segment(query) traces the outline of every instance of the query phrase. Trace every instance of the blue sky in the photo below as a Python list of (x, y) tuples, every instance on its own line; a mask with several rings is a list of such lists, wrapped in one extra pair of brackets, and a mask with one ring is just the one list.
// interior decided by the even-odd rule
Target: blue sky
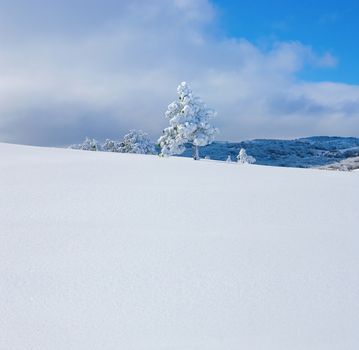
[(359, 52), (356, 48), (357, 42), (359, 5), (353, 1), (304, 1), (144, 0), (119, 1), (115, 0), (0, 0), (0, 141), (29, 144), (62, 146), (79, 142), (87, 136), (103, 140), (107, 138), (120, 139), (131, 129), (141, 129), (149, 133), (153, 140), (157, 139), (168, 122), (164, 114), (169, 103), (176, 99), (176, 87), (182, 81), (187, 81), (208, 106), (218, 111), (214, 124), (220, 129), (219, 139), (236, 141), (257, 138), (290, 138), (317, 135), (359, 136)]
[(359, 33), (359, 2), (355, 0), (318, 0), (314, 1), (276, 0), (267, 1), (263, 0), (242, 0), (238, 1), (224, 0), (216, 0), (214, 4), (218, 7), (222, 30), (229, 35), (236, 37), (244, 37), (259, 44), (264, 44), (275, 40), (284, 41), (296, 40), (313, 47), (320, 52), (329, 51), (339, 61), (335, 69), (325, 70), (306, 69), (299, 75), (304, 79), (317, 81), (324, 80), (359, 84), (359, 45), (356, 38)]

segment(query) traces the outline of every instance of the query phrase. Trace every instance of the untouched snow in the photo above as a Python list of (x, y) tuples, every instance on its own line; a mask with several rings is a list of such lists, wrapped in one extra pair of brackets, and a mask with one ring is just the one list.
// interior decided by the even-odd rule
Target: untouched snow
[(359, 172), (341, 172), (239, 165), (209, 161), (194, 161), (190, 159), (52, 149), (0, 144), (0, 349), (9, 350), (200, 350), (255, 350), (269, 349), (278, 350), (354, 350), (359, 348), (359, 253), (358, 222)]

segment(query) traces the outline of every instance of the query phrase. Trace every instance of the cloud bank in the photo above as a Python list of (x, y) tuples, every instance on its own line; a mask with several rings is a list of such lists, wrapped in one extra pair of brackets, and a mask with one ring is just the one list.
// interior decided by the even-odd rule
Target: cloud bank
[(64, 145), (77, 142), (87, 136), (100, 139), (119, 138), (131, 128), (142, 128), (156, 139), (167, 124), (164, 115), (167, 105), (176, 98), (176, 88), (179, 82), (187, 80), (209, 106), (217, 110), (218, 116), (214, 123), (221, 129), (220, 139), (235, 140), (276, 137), (285, 138), (312, 135), (348, 135), (359, 136), (359, 86), (326, 82), (311, 82), (299, 80), (298, 75), (304, 69), (333, 69), (338, 62), (328, 52), (318, 53), (313, 49), (299, 42), (276, 42), (266, 46), (259, 46), (243, 38), (231, 38), (218, 33), (217, 10), (210, 2), (203, 0), (166, 0), (120, 2), (116, 1), (66, 0), (49, 5), (46, 0), (14, 1), (0, 2), (0, 141), (41, 145)]

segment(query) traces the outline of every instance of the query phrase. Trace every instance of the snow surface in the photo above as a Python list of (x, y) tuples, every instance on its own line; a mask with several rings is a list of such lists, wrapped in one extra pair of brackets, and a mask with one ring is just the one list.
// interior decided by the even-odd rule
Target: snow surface
[(151, 350), (245, 349), (302, 350), (359, 349), (359, 255), (358, 218), (359, 172), (337, 172), (308, 169), (279, 168), (210, 161), (127, 154), (91, 152), (0, 144), (0, 350), (112, 350), (116, 349)]

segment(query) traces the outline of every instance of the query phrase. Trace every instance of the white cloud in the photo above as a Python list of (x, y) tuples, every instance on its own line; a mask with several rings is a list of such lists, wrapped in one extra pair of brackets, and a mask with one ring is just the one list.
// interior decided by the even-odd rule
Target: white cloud
[[(65, 1), (57, 3), (54, 11), (48, 7), (42, 8), (44, 1), (36, 0), (32, 11), (24, 1), (19, 8), (30, 11), (27, 22), (22, 24), (22, 11), (14, 12), (11, 6), (0, 7), (3, 16), (12, 14), (12, 21), (0, 26), (0, 38), (9, 32), (11, 39), (0, 45), (0, 140), (23, 143), (60, 145), (78, 141), (86, 135), (101, 138), (122, 136), (129, 128), (142, 128), (156, 138), (166, 124), (164, 113), (168, 103), (176, 97), (176, 85), (183, 80), (191, 82), (195, 91), (211, 106), (218, 110), (217, 123), (221, 129), (221, 138), (234, 140), (259, 137), (292, 137), (316, 134), (354, 135), (359, 129), (359, 87), (332, 83), (314, 83), (299, 81), (295, 76), (307, 65), (319, 68), (333, 67), (337, 62), (328, 52), (318, 56), (313, 49), (298, 42), (278, 42), (265, 50), (244, 39), (218, 37), (212, 33), (216, 23), (215, 8), (205, 0), (137, 1), (126, 3), (115, 1)], [(46, 24), (38, 24), (37, 7), (42, 9), (42, 15), (48, 15)]]

